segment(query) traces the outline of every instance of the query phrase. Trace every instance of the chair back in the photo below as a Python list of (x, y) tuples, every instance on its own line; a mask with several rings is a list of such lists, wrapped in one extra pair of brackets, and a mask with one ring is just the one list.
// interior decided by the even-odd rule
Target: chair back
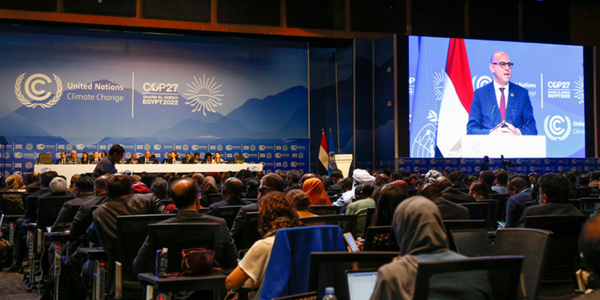
[(53, 164), (52, 159), (52, 154), (50, 153), (40, 153), (38, 156), (38, 164)]
[(496, 254), (496, 250), (492, 244), (487, 231), (485, 228), (477, 228), (473, 229), (461, 229), (451, 230), (452, 239), (455, 245), (456, 251), (460, 254), (470, 257), (488, 256)]
[(149, 231), (149, 225), (162, 221), (175, 216), (174, 214), (144, 214), (142, 215), (125, 215), (117, 217), (117, 242), (115, 256), (115, 260), (122, 263), (122, 272), (124, 281), (137, 281), (137, 275), (133, 271), (133, 262), (137, 255), (139, 250), (147, 238)]
[(247, 212), (243, 214), (243, 228), (242, 237), (241, 241), (236, 241), (239, 250), (243, 250), (248, 249), (258, 240), (262, 238), (262, 237), (258, 230), (258, 211), (254, 212)]
[(451, 231), (458, 229), (469, 229), (482, 228), (486, 228), (486, 221), (482, 219), (480, 220), (443, 220), (444, 228), (445, 228), (447, 237), (449, 242), (449, 246), (451, 250), (456, 251), (454, 240), (452, 238)]
[[(519, 282), (523, 256), (495, 256), (493, 257), (481, 257), (457, 260), (445, 261), (419, 262), (413, 299), (418, 300), (424, 300), (429, 299), (430, 292), (434, 297), (447, 294), (449, 292), (455, 290), (457, 286), (462, 286), (469, 287), (473, 290), (472, 284), (475, 279), (483, 282), (487, 279), (492, 288), (492, 293), (493, 299), (500, 300), (517, 299)], [(487, 271), (487, 276), (483, 276), (482, 271)]]
[(242, 198), (241, 201), (247, 203), (257, 203), (258, 201), (258, 199), (256, 198)]
[(583, 210), (589, 211), (592, 213), (596, 212), (595, 211), (595, 209), (596, 203), (600, 203), (600, 198), (598, 197), (580, 197), (580, 209)]
[(520, 255), (524, 256), (522, 270), (522, 280), (519, 289), (519, 299), (537, 299), (545, 261), (549, 247), (549, 243), (552, 232), (545, 230), (526, 228), (507, 228), (496, 231), (495, 244), (496, 253), (500, 255)]
[(308, 291), (317, 291), (317, 299), (323, 298), (326, 287), (334, 287), (337, 299), (348, 299), (348, 288), (345, 274), (347, 270), (370, 269), (377, 269), (386, 264), (391, 262), (394, 258), (399, 256), (400, 252), (370, 252), (364, 251), (362, 252), (312, 252), (310, 258), (310, 263), (308, 287)]
[[(497, 223), (500, 219), (501, 214), (499, 210), (500, 208), (500, 201), (496, 199), (483, 199), (481, 200), (477, 200), (477, 202), (488, 203), (490, 204), (489, 214), (490, 218), (487, 222), (487, 226), (488, 230), (496, 230), (497, 228)], [(473, 220), (472, 216), (471, 217)]]
[(232, 227), (234, 220), (237, 215), (239, 210), (242, 206), (243, 205), (232, 205), (230, 206), (223, 206), (217, 207), (217, 216), (223, 218), (226, 222), (229, 229)]
[(320, 226), (308, 226), (292, 228), (284, 228), (277, 231), (265, 275), (260, 295), (260, 299), (270, 299), (278, 297), (308, 292), (309, 266), (311, 253), (316, 252), (336, 252), (347, 251), (341, 229), (336, 225), (322, 225)]
[(339, 215), (340, 213), (340, 206), (328, 205), (311, 205), (309, 209), (310, 211), (311, 212), (317, 215)]
[(0, 212), (6, 215), (24, 215), (24, 203), (23, 198), (26, 193), (20, 192), (0, 192)]
[(308, 226), (315, 225), (320, 225), (324, 224), (331, 225), (339, 225), (343, 232), (351, 232), (356, 238), (357, 220), (357, 215), (325, 215), (323, 216), (311, 217), (301, 218), (298, 219), (303, 222), (303, 224)]
[(37, 223), (38, 228), (41, 228), (44, 232), (46, 229), (46, 227), (51, 227), (57, 219), (59, 213), (63, 206), (65, 202), (74, 198), (73, 196), (57, 196), (53, 197), (46, 197), (38, 198)]
[(569, 203), (571, 204), (579, 210), (581, 209), (581, 202), (579, 198), (575, 199), (569, 199)]
[(68, 205), (68, 210), (69, 210), (68, 214), (69, 218), (65, 221), (60, 223), (55, 223), (57, 228), (53, 228), (53, 230), (62, 231), (69, 230), (73, 222), (73, 220), (75, 216), (79, 210), (81, 206), (82, 205)]
[[(182, 254), (181, 253), (183, 249), (194, 248), (204, 248), (208, 250), (215, 250), (219, 242), (218, 229), (218, 224), (196, 223), (161, 223), (159, 224), (153, 224), (149, 225), (149, 238), (150, 248), (153, 253), (162, 248), (168, 248), (168, 252), (167, 256), (168, 260), (167, 273), (177, 272), (181, 271)], [(148, 260), (148, 270), (155, 270), (155, 256), (150, 256)], [(220, 261), (219, 257), (223, 253), (215, 253), (215, 260)]]
[(591, 192), (591, 188), (589, 187), (581, 187), (575, 189), (575, 197), (578, 198), (585, 197), (589, 197)]
[(27, 198), (26, 196), (26, 201), (24, 202), (26, 211), (27, 211), (28, 219), (30, 223), (34, 223), (37, 222), (38, 201), (39, 197), (40, 196), (28, 196)]
[(200, 214), (208, 214), (209, 208), (207, 207), (202, 207), (204, 208), (199, 208), (198, 211)]
[(509, 197), (509, 195), (507, 194), (490, 194), (490, 198), (492, 199), (499, 200), (499, 202), (497, 210), (497, 220), (506, 220), (506, 211), (507, 201)]
[(587, 218), (582, 216), (548, 215), (543, 216), (527, 216), (525, 222), (525, 227), (530, 228), (545, 229), (553, 232), (549, 245), (542, 280), (542, 284), (574, 284), (574, 274), (579, 265), (579, 260), (578, 239), (583, 225)]
[(364, 231), (366, 234), (367, 228), (371, 226), (373, 221), (373, 217), (375, 214), (376, 209), (375, 207), (369, 208), (367, 208), (367, 212), (365, 220), (365, 226)]
[(459, 204), (465, 207), (469, 210), (471, 219), (479, 220), (480, 219), (486, 220), (486, 224), (488, 223), (491, 218), (490, 213), (490, 207), (491, 207), (490, 203), (481, 201), (482, 202), (477, 202), (463, 203)]
[(365, 233), (365, 240), (363, 246), (364, 251), (378, 251), (395, 252), (399, 251), (399, 246), (397, 242), (395, 234), (392, 226), (369, 226)]

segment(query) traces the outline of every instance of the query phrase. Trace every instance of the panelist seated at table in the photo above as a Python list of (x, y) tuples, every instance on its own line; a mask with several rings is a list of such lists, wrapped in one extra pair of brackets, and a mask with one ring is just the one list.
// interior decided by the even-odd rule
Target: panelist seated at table
[(160, 163), (156, 159), (154, 155), (152, 155), (150, 151), (145, 151), (144, 156), (138, 159), (138, 163), (141, 164), (156, 164)]
[(493, 54), (489, 67), (494, 76), (493, 82), (475, 90), (469, 114), (469, 120), (467, 124), (467, 134), (482, 135), (537, 135), (537, 129), (530, 98), (527, 90), (511, 82), (510, 81), (513, 64), (506, 53), (499, 51)]
[(70, 153), (70, 156), (66, 158), (67, 164), (82, 164), (81, 159), (78, 158), (76, 150), (72, 150)]
[(181, 161), (181, 163), (186, 164), (191, 164), (195, 163), (195, 161), (193, 157), (192, 157), (190, 153), (186, 153), (185, 159), (184, 157)]
[(133, 153), (130, 159), (127, 160), (127, 164), (138, 164), (137, 154), (135, 153)]
[(89, 164), (98, 164), (100, 161), (101, 160), (100, 155), (98, 151), (96, 151), (92, 154), (94, 155), (90, 158), (89, 159)]
[(208, 164), (212, 164), (213, 158), (212, 154), (208, 152), (209, 153), (206, 153), (204, 157), (204, 161), (201, 163)]
[(56, 164), (67, 164), (67, 157), (65, 152), (61, 152), (60, 154), (60, 158), (56, 160)]

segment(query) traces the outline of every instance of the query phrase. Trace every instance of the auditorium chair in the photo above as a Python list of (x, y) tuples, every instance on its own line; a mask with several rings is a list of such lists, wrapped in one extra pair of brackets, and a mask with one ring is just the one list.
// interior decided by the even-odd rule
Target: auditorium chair
[[(490, 203), (489, 214), (490, 219), (487, 220), (486, 225), (487, 229), (491, 231), (497, 229), (497, 222), (502, 219), (500, 219), (502, 214), (499, 210), (500, 208), (500, 201), (496, 199), (484, 199), (480, 200), (477, 200), (477, 203), (481, 202), (484, 203)], [(471, 215), (471, 219), (473, 219), (473, 215)]]
[(399, 251), (399, 247), (393, 228), (390, 226), (369, 226), (365, 232), (363, 247), (364, 251), (378, 251), (387, 252), (391, 251), (394, 252)]
[(492, 288), (493, 299), (500, 300), (510, 300), (517, 299), (523, 256), (496, 256), (492, 257), (481, 257), (458, 260), (446, 261), (420, 262), (418, 266), (413, 300), (424, 300), (429, 299), (429, 293), (442, 285), (447, 286), (454, 276), (465, 276), (459, 272), (482, 271), (487, 271), (487, 278)]
[(317, 215), (339, 215), (340, 213), (340, 208), (342, 207), (331, 205), (310, 205), (309, 210), (313, 213)]
[(254, 212), (247, 212), (243, 214), (243, 228), (242, 237), (241, 241), (235, 241), (238, 250), (240, 251), (247, 250), (258, 240), (262, 238), (262, 237), (258, 230), (258, 211)]
[(231, 205), (229, 206), (223, 206), (217, 207), (216, 212), (216, 216), (222, 218), (226, 221), (228, 227), (230, 230), (232, 226), (235, 218), (237, 216), (239, 209), (243, 206), (241, 205)]
[(311, 253), (310, 259), (308, 291), (317, 291), (317, 299), (323, 298), (326, 287), (334, 287), (337, 299), (348, 299), (348, 289), (346, 275), (346, 270), (369, 269), (377, 270), (380, 267), (388, 263), (392, 262), (392, 260), (400, 255), (399, 251), (391, 252), (375, 252), (363, 251), (361, 252), (315, 252)]
[(600, 198), (598, 197), (580, 197), (580, 210), (590, 211), (588, 212), (593, 213), (594, 213), (597, 204), (600, 203)]
[(369, 207), (371, 208), (367, 208), (367, 212), (366, 214), (364, 231), (362, 232), (366, 233), (367, 229), (367, 228), (371, 226), (373, 221), (373, 216), (375, 215), (376, 209), (375, 207)]
[(493, 199), (499, 200), (498, 209), (498, 220), (506, 220), (506, 211), (507, 201), (510, 195), (506, 194), (490, 194), (490, 198)]
[(321, 216), (313, 217), (298, 218), (304, 225), (309, 226), (320, 225), (324, 224), (331, 225), (337, 225), (345, 232), (351, 232), (354, 237), (356, 237), (357, 221), (357, 215), (325, 215)]
[(534, 228), (547, 230), (553, 232), (551, 236), (544, 268), (539, 295), (542, 297), (575, 297), (574, 293), (577, 287), (576, 283), (575, 272), (579, 267), (579, 260), (578, 239), (583, 225), (587, 218), (583, 216), (547, 215), (545, 216), (527, 216), (525, 222), (525, 228)]
[(484, 228), (486, 228), (486, 221), (482, 219), (478, 220), (472, 220), (443, 220), (443, 223), (449, 243), (450, 250), (456, 251), (455, 245), (451, 234), (451, 230), (460, 229)]

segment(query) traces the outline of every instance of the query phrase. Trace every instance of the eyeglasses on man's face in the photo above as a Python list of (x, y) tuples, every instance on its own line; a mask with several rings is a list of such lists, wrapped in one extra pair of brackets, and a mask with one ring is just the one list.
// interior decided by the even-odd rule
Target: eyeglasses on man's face
[(491, 64), (498, 65), (502, 68), (509, 67), (507, 68), (512, 68), (514, 65), (515, 64), (511, 62), (507, 62), (501, 61), (503, 62), (494, 62)]

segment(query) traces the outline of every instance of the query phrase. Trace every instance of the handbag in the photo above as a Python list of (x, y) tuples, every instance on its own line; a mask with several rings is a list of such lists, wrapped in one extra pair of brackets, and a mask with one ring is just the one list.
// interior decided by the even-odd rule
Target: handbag
[(182, 249), (182, 262), (181, 267), (182, 273), (179, 275), (194, 275), (204, 273), (210, 273), (212, 270), (215, 253), (215, 250), (209, 250), (202, 248), (191, 248), (187, 249)]

